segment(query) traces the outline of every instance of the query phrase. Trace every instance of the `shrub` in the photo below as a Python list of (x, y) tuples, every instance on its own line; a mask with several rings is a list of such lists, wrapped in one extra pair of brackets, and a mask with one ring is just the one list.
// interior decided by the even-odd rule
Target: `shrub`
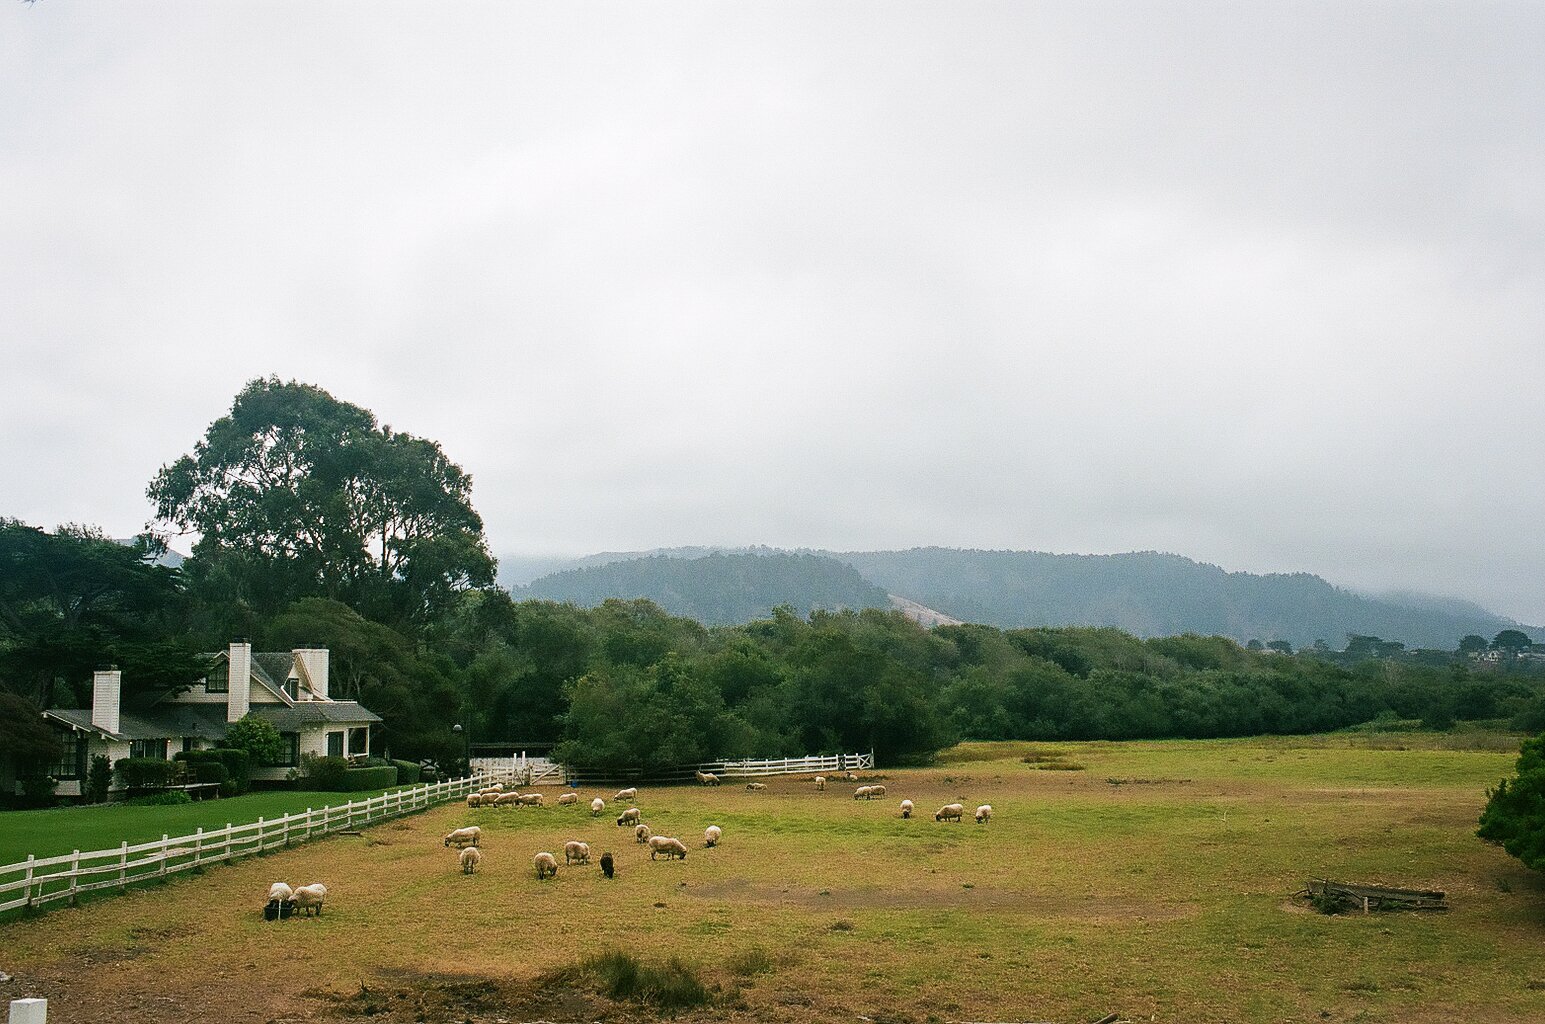
[(300, 764), (291, 774), (304, 788), (328, 791), (344, 791), (347, 772), (349, 768), (348, 762), (340, 757), (330, 757), (307, 753), (301, 756)]
[(1498, 788), (1488, 791), (1488, 802), (1480, 818), (1477, 835), (1486, 840), (1501, 844), (1507, 852), (1531, 868), (1545, 871), (1545, 734), (1522, 743), (1514, 777), (1500, 782)]
[(195, 780), (201, 783), (217, 783), (222, 784), (230, 781), (230, 772), (220, 761), (205, 761), (191, 765)]
[(353, 792), (386, 788), (397, 784), (397, 768), (388, 764), (382, 767), (352, 768), (346, 770), (342, 791)]
[(244, 793), (250, 789), (253, 758), (246, 750), (231, 748), (215, 748), (209, 752), (226, 768), (230, 782), (232, 783), (237, 794)]
[(420, 766), (414, 762), (399, 760), (392, 760), (391, 764), (397, 768), (397, 783), (401, 785), (411, 785), (419, 783), (421, 774)]
[(57, 780), (51, 776), (43, 775), (29, 775), (18, 779), (22, 789), (22, 805), (26, 807), (45, 807), (54, 804), (54, 791), (57, 785)]
[(225, 743), (227, 748), (241, 750), (249, 754), (253, 763), (271, 765), (281, 760), (286, 755), (286, 744), (275, 725), (250, 713), (238, 721), (230, 724), (227, 728)]
[(675, 957), (662, 964), (648, 964), (629, 953), (619, 950), (610, 950), (582, 962), (578, 970), (595, 978), (601, 991), (610, 998), (645, 1003), (663, 1009), (678, 1009), (707, 1005), (714, 1000), (714, 992), (701, 981), (694, 969)]
[(175, 770), (174, 762), (153, 758), (126, 758), (118, 761), (114, 767), (126, 789), (143, 789), (164, 787), (171, 783)]
[(179, 790), (168, 791), (139, 796), (128, 799), (125, 803), (134, 806), (166, 806), (187, 804), (192, 802), (191, 798), (186, 792)]
[(101, 803), (107, 801), (112, 779), (112, 765), (110, 759), (102, 755), (95, 755), (89, 766), (84, 795), (88, 803)]

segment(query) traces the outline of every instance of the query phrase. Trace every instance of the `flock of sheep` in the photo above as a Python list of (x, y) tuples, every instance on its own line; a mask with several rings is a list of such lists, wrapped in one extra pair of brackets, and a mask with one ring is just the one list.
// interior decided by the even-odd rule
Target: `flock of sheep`
[(320, 916), (327, 890), (324, 884), (318, 883), (293, 888), (285, 882), (276, 882), (271, 885), (264, 911), (265, 920), (287, 919), (300, 911), (309, 917), (313, 912)]

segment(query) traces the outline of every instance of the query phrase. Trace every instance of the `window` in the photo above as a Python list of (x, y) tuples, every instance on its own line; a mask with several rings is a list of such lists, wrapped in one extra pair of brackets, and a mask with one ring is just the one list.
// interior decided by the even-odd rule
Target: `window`
[(369, 750), (369, 731), (368, 727), (350, 729), (348, 748), (351, 756), (364, 757), (368, 756)]
[(87, 738), (78, 734), (72, 733), (61, 737), (63, 749), (60, 759), (49, 770), (48, 774), (58, 779), (78, 779), (83, 777), (87, 750)]
[(168, 739), (131, 740), (130, 757), (135, 758), (153, 758), (161, 760), (167, 760)]
[(342, 757), (344, 749), (344, 733), (340, 731), (327, 733), (327, 756), (336, 757)]
[(185, 737), (182, 741), (182, 752), (187, 753), (197, 749), (197, 740), (192, 737)]
[(229, 663), (222, 661), (211, 670), (206, 678), (206, 693), (226, 693), (229, 689)]
[(292, 699), (298, 699), (298, 679), (292, 676), (286, 679), (283, 688), (286, 694)]
[(277, 766), (296, 766), (299, 762), (299, 750), (300, 738), (298, 732), (284, 732), (279, 735), (284, 745), (284, 752), (275, 764)]

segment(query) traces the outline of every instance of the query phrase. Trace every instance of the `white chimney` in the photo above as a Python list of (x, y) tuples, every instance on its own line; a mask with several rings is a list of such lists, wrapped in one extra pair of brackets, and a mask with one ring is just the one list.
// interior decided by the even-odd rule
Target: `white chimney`
[(325, 648), (306, 648), (294, 650), (293, 654), (302, 667), (304, 675), (308, 679), (314, 696), (325, 699), (329, 698), (329, 650)]
[(235, 722), (246, 716), (250, 708), (250, 698), (252, 655), (251, 644), (244, 641), (237, 641), (228, 646), (228, 675), (227, 722)]
[(93, 681), (94, 687), (91, 719), (93, 726), (116, 735), (120, 729), (121, 673), (116, 667), (94, 671)]

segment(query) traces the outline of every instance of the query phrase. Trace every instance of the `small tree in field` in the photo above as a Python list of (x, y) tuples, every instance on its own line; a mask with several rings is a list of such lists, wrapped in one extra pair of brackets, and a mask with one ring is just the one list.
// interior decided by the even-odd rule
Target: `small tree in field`
[(1477, 834), (1482, 838), (1501, 844), (1508, 853), (1518, 858), (1529, 868), (1545, 871), (1545, 734), (1523, 742), (1517, 765), (1517, 775), (1512, 779), (1502, 781), (1497, 788), (1488, 792), (1488, 802), (1480, 818)]
[(225, 743), (227, 747), (246, 751), (251, 757), (254, 764), (272, 764), (278, 762), (285, 755), (285, 744), (277, 728), (273, 724), (249, 714), (228, 726)]

